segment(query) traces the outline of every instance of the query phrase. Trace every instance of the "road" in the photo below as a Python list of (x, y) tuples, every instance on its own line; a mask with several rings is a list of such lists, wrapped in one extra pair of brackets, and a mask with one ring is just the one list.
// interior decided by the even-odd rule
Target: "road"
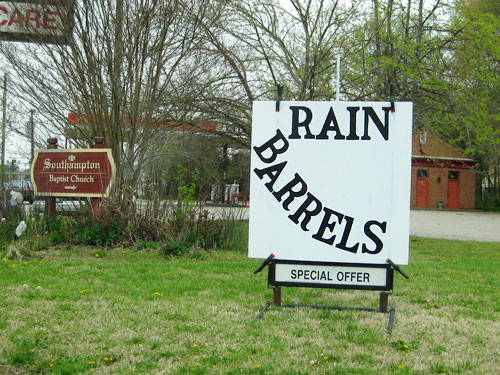
[[(410, 217), (410, 234), (423, 237), (450, 239), (470, 241), (500, 242), (500, 213), (492, 213), (472, 211), (430, 210), (411, 210)], [(248, 219), (248, 208), (239, 207), (235, 208), (223, 207), (209, 207), (209, 212), (218, 218), (227, 218)]]
[[(492, 213), (472, 211), (430, 210), (411, 210), (410, 217), (410, 234), (423, 237), (450, 239), (469, 241), (500, 242), (500, 213)], [(210, 217), (222, 219), (248, 220), (249, 208), (240, 206), (236, 207), (220, 206), (206, 206), (204, 207), (208, 212)]]
[(468, 241), (500, 242), (500, 213), (493, 213), (470, 211), (427, 210), (412, 210), (410, 220), (410, 234), (423, 237), (452, 239)]

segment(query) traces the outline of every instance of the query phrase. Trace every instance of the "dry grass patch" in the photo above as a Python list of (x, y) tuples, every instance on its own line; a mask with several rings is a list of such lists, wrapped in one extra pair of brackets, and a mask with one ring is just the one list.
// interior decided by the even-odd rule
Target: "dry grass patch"
[[(388, 314), (272, 307), (259, 322), (254, 321), (258, 312), (272, 297), (272, 292), (266, 288), (266, 274), (252, 275), (259, 262), (235, 252), (206, 253), (200, 260), (187, 257), (168, 260), (153, 252), (136, 252), (118, 249), (105, 251), (86, 248), (77, 248), (44, 253), (42, 258), (24, 262), (3, 261), (0, 265), (0, 374), (288, 374), (500, 374), (499, 352), (500, 312), (500, 246), (496, 244), (465, 243), (414, 238), (412, 242), (412, 264), (404, 269), (412, 276), (408, 282), (397, 276), (394, 295), (389, 302), (396, 301), (396, 321), (392, 336), (386, 333)], [(378, 307), (378, 292), (283, 288), (283, 303)]]

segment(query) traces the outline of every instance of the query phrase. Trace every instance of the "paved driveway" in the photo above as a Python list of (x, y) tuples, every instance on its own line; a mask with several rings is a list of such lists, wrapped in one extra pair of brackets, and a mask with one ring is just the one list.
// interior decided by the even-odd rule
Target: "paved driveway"
[[(410, 216), (410, 234), (423, 237), (453, 239), (467, 241), (473, 241), (500, 242), (500, 213), (491, 213), (471, 211), (426, 210), (412, 210)], [(225, 218), (248, 219), (248, 208), (211, 207), (209, 212), (220, 218)]]
[(500, 213), (471, 212), (465, 211), (429, 210), (412, 210), (410, 218), (410, 234), (424, 237), (454, 239), (459, 240), (472, 241), (500, 242)]

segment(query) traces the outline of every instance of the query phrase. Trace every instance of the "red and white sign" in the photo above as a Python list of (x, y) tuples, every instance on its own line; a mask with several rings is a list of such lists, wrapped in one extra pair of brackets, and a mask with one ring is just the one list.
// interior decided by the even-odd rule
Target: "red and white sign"
[(108, 197), (114, 178), (115, 165), (110, 149), (55, 149), (53, 150), (38, 150), (32, 165), (31, 174), (36, 196), (51, 196), (55, 197), (59, 196), (70, 197)]
[(59, 39), (65, 39), (70, 29), (71, 31), (70, 22), (74, 2), (63, 0), (57, 0), (42, 2), (31, 2), (27, 0), (25, 1), (0, 1), (0, 39), (16, 41), (27, 41), (33, 39), (47, 42)]

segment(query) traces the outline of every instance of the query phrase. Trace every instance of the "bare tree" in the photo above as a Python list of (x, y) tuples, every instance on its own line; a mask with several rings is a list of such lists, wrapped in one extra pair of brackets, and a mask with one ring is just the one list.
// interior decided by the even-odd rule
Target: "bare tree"
[(251, 130), (251, 110), (253, 101), (276, 99), (276, 85), (284, 85), (284, 98), (291, 100), (331, 100), (335, 95), (333, 82), (337, 54), (341, 52), (350, 34), (350, 22), (355, 13), (355, 9), (342, 7), (339, 1), (321, 0), (291, 0), (287, 3), (268, 0), (219, 0), (207, 6), (204, 20), (199, 20), (205, 41), (198, 50), (196, 61), (188, 75), (194, 82), (189, 93), (181, 92), (183, 108), (203, 117), (217, 122), (219, 134), (223, 135), (232, 144), (249, 147)]
[[(190, 15), (196, 13), (199, 21), (203, 19), (203, 0), (95, 0), (91, 2), (77, 0), (74, 11), (74, 25), (72, 35), (67, 44), (28, 44), (2, 43), (0, 51), (18, 77), (12, 90), (16, 96), (43, 117), (43, 125), (51, 135), (70, 137), (76, 145), (89, 145), (95, 136), (105, 136), (117, 166), (117, 188), (125, 193), (129, 192), (138, 180), (141, 171), (152, 155), (148, 146), (151, 140), (179, 119), (179, 107), (170, 93), (178, 89), (179, 73), (193, 63), (188, 54), (198, 42), (197, 24)], [(67, 120), (69, 112), (73, 114), (73, 122)]]

